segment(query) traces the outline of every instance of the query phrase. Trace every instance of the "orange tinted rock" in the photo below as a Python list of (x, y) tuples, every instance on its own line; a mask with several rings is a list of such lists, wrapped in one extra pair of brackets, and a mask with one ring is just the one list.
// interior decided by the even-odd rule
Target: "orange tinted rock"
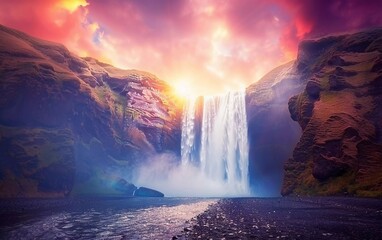
[[(318, 195), (337, 194), (352, 194), (366, 196), (382, 196), (382, 188), (380, 172), (382, 172), (382, 160), (380, 152), (382, 148), (381, 123), (382, 109), (379, 104), (382, 99), (382, 79), (379, 67), (382, 53), (374, 51), (382, 38), (382, 30), (376, 30), (338, 37), (335, 41), (331, 38), (331, 45), (320, 51), (316, 61), (306, 66), (308, 70), (301, 80), (308, 82), (305, 91), (289, 99), (289, 109), (293, 120), (298, 121), (303, 130), (301, 138), (294, 151), (293, 158), (288, 160), (285, 167), (286, 173), (283, 188), (283, 194), (314, 194)], [(308, 44), (317, 44), (317, 48), (321, 45), (320, 40), (316, 40)], [(369, 51), (371, 44), (373, 51)], [(309, 49), (316, 49), (312, 45)], [(305, 51), (304, 55), (310, 55)]]

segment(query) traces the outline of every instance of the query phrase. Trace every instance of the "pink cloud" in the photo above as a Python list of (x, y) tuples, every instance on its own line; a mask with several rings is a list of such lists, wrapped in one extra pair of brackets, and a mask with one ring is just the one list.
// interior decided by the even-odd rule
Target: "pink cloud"
[(382, 26), (382, 19), (381, 15), (382, 7), (382, 1), (378, 0), (372, 0), (368, 1), (360, 0), (310, 0), (306, 1), (292, 0), (274, 0), (278, 3), (293, 17), (293, 22), (284, 31), (282, 38), (287, 48), (295, 52), (296, 50), (297, 42), (305, 38), (318, 37), (330, 34), (349, 32), (365, 29), (366, 28)]
[(277, 21), (277, 7), (264, 3), (254, 6), (253, 1), (244, 0), (223, 2), (219, 4), (215, 1), (190, 1), (186, 0), (176, 1), (155, 1), (154, 5), (152, 1), (119, 1), (115, 0), (108, 3), (106, 7), (102, 1), (89, 1), (89, 18), (97, 22), (103, 27), (105, 34), (101, 42), (111, 43), (113, 51), (108, 51), (112, 54), (120, 53), (113, 58), (114, 64), (127, 68), (135, 68), (147, 70), (170, 82), (188, 81), (198, 94), (214, 94), (231, 89), (238, 89), (255, 81), (276, 65), (289, 60), (282, 52), (279, 41), (280, 32), (285, 23)]
[(124, 68), (146, 70), (173, 84), (182, 81), (188, 82), (189, 88), (196, 94), (215, 94), (244, 87), (256, 81), (269, 70), (295, 57), (299, 40), (309, 37), (315, 37), (340, 31), (349, 31), (372, 26), (381, 26), (382, 22), (380, 15), (381, 1), (375, 0), (368, 1), (356, 0), (310, 0), (306, 1), (290, 0), (240, 0), (230, 1), (208, 0), (111, 0), (107, 1), (97, 0), (79, 0), (75, 1), (57, 0), (39, 0), (33, 1), (21, 0), (16, 3), (0, 0), (0, 23), (25, 31), (38, 37), (63, 43), (71, 50), (81, 55), (90, 55)]

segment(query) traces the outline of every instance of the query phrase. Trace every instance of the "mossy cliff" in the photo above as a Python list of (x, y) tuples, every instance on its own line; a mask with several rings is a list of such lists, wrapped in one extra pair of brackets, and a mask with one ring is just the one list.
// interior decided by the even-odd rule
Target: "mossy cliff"
[(382, 197), (382, 32), (381, 28), (372, 30), (348, 35), (328, 37), (316, 40), (308, 40), (301, 43), (298, 56), (295, 65), (305, 85), (304, 90), (290, 99), (288, 104), (291, 118), (299, 123), (303, 132), (291, 158), (285, 163), (285, 175), (282, 191), (284, 195), (292, 194), (297, 195), (349, 195)]
[(150, 73), (133, 70), (122, 70), (90, 58), (81, 58), (71, 53), (62, 45), (34, 38), (23, 33), (0, 25), (0, 197), (58, 197), (73, 194), (120, 194), (110, 186), (121, 178), (130, 179), (132, 168), (153, 154), (169, 151), (179, 154), (180, 148), (180, 125), (181, 105), (173, 95), (170, 87)]

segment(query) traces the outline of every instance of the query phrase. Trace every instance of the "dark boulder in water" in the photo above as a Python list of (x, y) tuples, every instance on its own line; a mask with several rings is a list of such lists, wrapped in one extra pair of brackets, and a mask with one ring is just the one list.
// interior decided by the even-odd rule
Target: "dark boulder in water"
[(113, 185), (114, 189), (118, 191), (128, 195), (129, 196), (133, 196), (135, 190), (136, 192), (137, 188), (134, 184), (133, 184), (129, 182), (122, 178), (121, 178)]
[(156, 190), (144, 187), (140, 187), (134, 192), (134, 196), (139, 197), (164, 197), (164, 194)]

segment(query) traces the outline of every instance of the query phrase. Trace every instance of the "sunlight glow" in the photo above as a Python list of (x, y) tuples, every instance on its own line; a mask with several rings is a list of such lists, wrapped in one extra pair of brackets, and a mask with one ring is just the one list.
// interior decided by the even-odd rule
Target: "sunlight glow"
[(69, 12), (73, 13), (78, 7), (83, 6), (87, 6), (88, 4), (86, 0), (65, 0), (59, 3), (60, 7), (61, 7), (68, 10)]
[(174, 88), (175, 94), (176, 95), (181, 98), (189, 98), (193, 96), (195, 94), (192, 91), (192, 89), (188, 81), (180, 80), (182, 81), (179, 81), (174, 84)]

